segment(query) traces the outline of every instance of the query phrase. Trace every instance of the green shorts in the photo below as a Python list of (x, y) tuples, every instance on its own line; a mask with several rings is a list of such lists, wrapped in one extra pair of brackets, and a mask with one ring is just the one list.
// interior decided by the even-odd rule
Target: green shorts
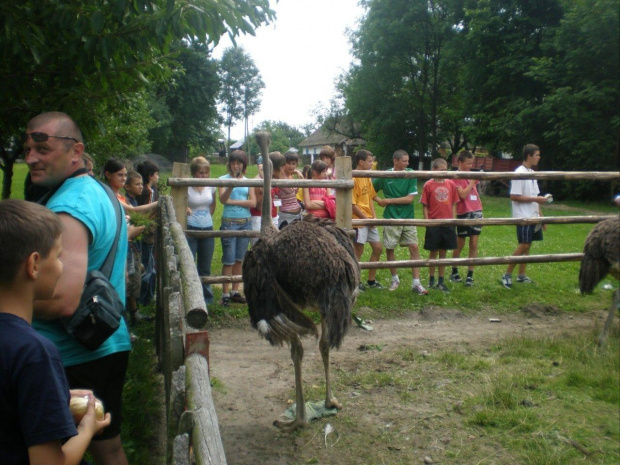
[(417, 230), (415, 226), (384, 226), (383, 231), (383, 244), (386, 249), (394, 249), (399, 245), (405, 247), (418, 244)]

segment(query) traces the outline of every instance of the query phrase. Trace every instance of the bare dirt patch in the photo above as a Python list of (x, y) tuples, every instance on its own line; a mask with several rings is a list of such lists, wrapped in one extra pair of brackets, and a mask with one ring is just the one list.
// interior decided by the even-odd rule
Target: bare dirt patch
[[(373, 321), (374, 331), (366, 331), (354, 326), (345, 339), (342, 349), (332, 353), (332, 372), (334, 380), (334, 393), (345, 406), (337, 416), (318, 420), (301, 432), (284, 434), (272, 426), (294, 396), (294, 374), (289, 349), (272, 347), (243, 321), (210, 329), (211, 376), (218, 379), (213, 393), (229, 465), (284, 464), (306, 464), (423, 463), (424, 457), (432, 457), (435, 463), (461, 463), (445, 456), (446, 449), (460, 441), (476, 441), (476, 435), (464, 431), (459, 410), (462, 399), (453, 396), (445, 387), (458, 381), (444, 372), (438, 378), (435, 373), (421, 371), (414, 357), (427, 357), (438, 351), (454, 350), (456, 354), (487, 347), (508, 336), (539, 336), (592, 329), (604, 317), (603, 313), (568, 315), (555, 308), (532, 305), (517, 313), (498, 316), (486, 311), (473, 316), (445, 308), (431, 307), (407, 314), (404, 318)], [(318, 343), (306, 338), (303, 368), (304, 384), (307, 400), (321, 400), (324, 392), (324, 378)], [(492, 457), (487, 463), (510, 463), (510, 457), (503, 457), (505, 451), (481, 441), (479, 458)], [(376, 376), (376, 386), (359, 393), (356, 388), (368, 374)], [(337, 430), (325, 440), (324, 429), (328, 422)], [(392, 377), (380, 378), (383, 372), (398, 373)]]

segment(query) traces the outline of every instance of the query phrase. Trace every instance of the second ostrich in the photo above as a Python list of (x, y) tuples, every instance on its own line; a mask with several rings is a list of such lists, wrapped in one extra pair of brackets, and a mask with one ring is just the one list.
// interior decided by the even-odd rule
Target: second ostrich
[[(584, 247), (584, 256), (582, 260), (579, 275), (580, 289), (582, 293), (591, 293), (595, 287), (608, 273), (620, 280), (620, 218), (616, 217), (602, 221), (593, 228), (586, 239)], [(612, 305), (598, 342), (599, 346), (603, 345), (618, 307), (619, 292), (617, 288), (612, 299)]]
[(304, 352), (301, 337), (309, 335), (319, 337), (316, 325), (308, 316), (303, 313), (303, 309), (316, 309), (321, 315), (321, 331), (319, 343), (326, 379), (325, 408), (342, 408), (331, 392), (329, 358), (330, 349), (340, 347), (351, 320), (351, 311), (358, 292), (359, 280), (359, 266), (354, 253), (352, 241), (343, 229), (336, 227), (333, 222), (310, 216), (286, 226), (282, 231), (277, 231), (270, 220), (272, 166), (268, 155), (269, 133), (257, 133), (256, 138), (262, 152), (264, 163), (264, 194), (262, 206), (261, 235), (259, 241), (246, 253), (242, 270), (244, 288), (252, 326), (273, 345), (289, 344), (294, 365), (296, 392), (296, 418), (291, 422), (275, 421), (274, 425), (286, 431), (306, 426), (307, 421), (303, 391), (301, 366)]

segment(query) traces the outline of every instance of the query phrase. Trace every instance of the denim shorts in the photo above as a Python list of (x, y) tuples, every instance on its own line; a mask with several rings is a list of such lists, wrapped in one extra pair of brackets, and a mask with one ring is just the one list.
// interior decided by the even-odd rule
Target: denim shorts
[[(222, 261), (223, 265), (233, 265), (237, 262), (243, 261), (246, 252), (250, 241), (250, 237), (227, 237), (221, 238), (222, 248)], [(220, 230), (235, 231), (250, 231), (251, 227), (250, 218), (244, 219), (232, 219), (222, 218), (222, 221)]]

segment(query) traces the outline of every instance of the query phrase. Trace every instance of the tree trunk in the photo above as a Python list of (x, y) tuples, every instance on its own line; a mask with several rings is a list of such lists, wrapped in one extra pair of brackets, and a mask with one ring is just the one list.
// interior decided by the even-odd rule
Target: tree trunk
[(12, 156), (2, 147), (0, 150), (0, 159), (3, 161), (0, 164), (0, 168), (4, 172), (3, 177), (2, 190), (2, 194), (1, 198), (6, 199), (10, 198), (14, 164), (16, 157), (16, 153)]

